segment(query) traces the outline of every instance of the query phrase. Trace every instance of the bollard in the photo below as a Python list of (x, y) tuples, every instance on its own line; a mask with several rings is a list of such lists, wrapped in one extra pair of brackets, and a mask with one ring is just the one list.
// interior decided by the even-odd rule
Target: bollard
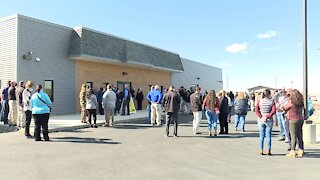
[(317, 123), (316, 126), (316, 141), (319, 142), (320, 142), (320, 123)]
[(303, 140), (305, 144), (315, 144), (316, 142), (316, 124), (304, 124), (303, 127)]

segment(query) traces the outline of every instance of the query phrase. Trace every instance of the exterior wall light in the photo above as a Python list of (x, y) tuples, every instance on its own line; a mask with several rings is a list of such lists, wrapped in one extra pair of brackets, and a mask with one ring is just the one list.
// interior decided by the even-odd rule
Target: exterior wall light
[(23, 59), (26, 60), (31, 60), (32, 58), (32, 51), (27, 52), (24, 56), (23, 54)]

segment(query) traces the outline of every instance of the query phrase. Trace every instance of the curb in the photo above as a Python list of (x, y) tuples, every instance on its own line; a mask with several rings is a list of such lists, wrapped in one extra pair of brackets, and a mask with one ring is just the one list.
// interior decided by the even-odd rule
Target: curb
[[(50, 132), (48, 133), (62, 132), (71, 131), (75, 130), (80, 129), (90, 128), (90, 125), (88, 124), (82, 124), (84, 125), (80, 125), (65, 127), (54, 128), (47, 130)], [(129, 123), (133, 121), (145, 120), (148, 117), (144, 117), (140, 118), (136, 118), (124, 120), (114, 121), (114, 124), (125, 123)], [(102, 122), (99, 122), (101, 123), (97, 123), (97, 126), (101, 126), (106, 123)]]

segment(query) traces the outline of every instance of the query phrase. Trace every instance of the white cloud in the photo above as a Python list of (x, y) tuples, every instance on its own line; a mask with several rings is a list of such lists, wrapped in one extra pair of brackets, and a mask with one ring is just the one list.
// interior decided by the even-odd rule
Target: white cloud
[(265, 39), (274, 37), (278, 35), (280, 33), (277, 31), (268, 31), (268, 32), (257, 34), (256, 37), (260, 39)]
[(267, 47), (265, 48), (261, 48), (262, 50), (269, 51), (276, 50), (280, 50), (283, 48), (281, 46), (278, 46), (274, 47), (270, 47), (272, 48)]
[(224, 67), (228, 67), (232, 65), (229, 63), (223, 62), (219, 64), (221, 65), (220, 66)]
[(240, 44), (235, 43), (233, 44), (232, 44), (226, 47), (225, 50), (228, 52), (233, 53), (237, 53), (241, 52), (243, 53), (247, 53), (248, 45), (247, 43), (238, 43)]

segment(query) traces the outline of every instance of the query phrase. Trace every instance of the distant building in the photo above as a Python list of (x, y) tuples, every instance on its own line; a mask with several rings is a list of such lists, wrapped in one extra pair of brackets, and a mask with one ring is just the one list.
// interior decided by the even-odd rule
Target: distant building
[(204, 64), (184, 58), (180, 58), (184, 68), (184, 71), (180, 73), (175, 73), (171, 74), (172, 84), (177, 87), (183, 86), (188, 89), (188, 88), (193, 87), (200, 86), (202, 90), (216, 90), (216, 92), (222, 89), (223, 88), (222, 75), (222, 69), (218, 68), (205, 64)]
[(272, 88), (264, 86), (257, 86), (255, 87), (249, 88), (246, 90), (250, 93), (255, 92), (262, 92), (267, 89), (274, 90), (274, 88)]

